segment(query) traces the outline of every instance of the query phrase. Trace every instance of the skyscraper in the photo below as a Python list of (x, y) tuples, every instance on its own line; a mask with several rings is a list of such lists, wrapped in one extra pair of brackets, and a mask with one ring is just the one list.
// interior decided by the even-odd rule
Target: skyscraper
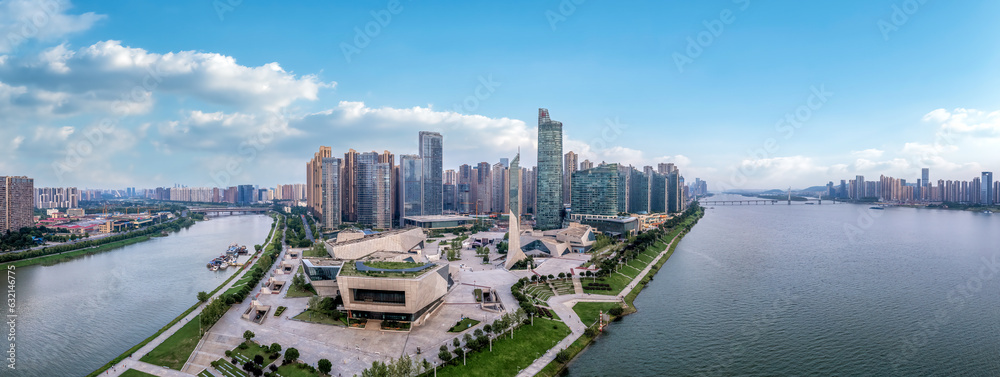
[(358, 221), (357, 210), (357, 204), (358, 200), (357, 193), (357, 173), (359, 153), (353, 149), (349, 149), (344, 158), (341, 177), (342, 181), (341, 188), (341, 194), (342, 198), (341, 203), (343, 220), (351, 222)]
[(618, 188), (619, 184), (618, 165), (613, 163), (586, 170), (575, 171), (572, 176), (573, 186), (571, 207), (574, 214), (580, 214), (614, 216), (620, 212), (618, 206)]
[(402, 228), (404, 224), (404, 217), (409, 216), (419, 216), (423, 214), (422, 210), (423, 200), (422, 189), (423, 191), (423, 174), (422, 159), (417, 155), (401, 155), (399, 171), (400, 176), (397, 180), (399, 186), (400, 208), (399, 224)]
[(491, 212), (504, 213), (508, 212), (507, 208), (508, 202), (507, 168), (503, 162), (498, 162), (492, 166), (491, 177), (492, 187), (491, 191), (492, 195)]
[(0, 232), (13, 231), (17, 231), (24, 227), (31, 227), (33, 224), (34, 206), (33, 202), (34, 198), (33, 179), (23, 176), (0, 176)]
[(419, 136), (419, 154), (422, 160), (423, 178), (423, 206), (422, 210), (424, 215), (441, 215), (443, 208), (443, 138), (441, 134), (436, 132), (420, 131)]
[(322, 202), (322, 217), (320, 217), (323, 226), (330, 229), (336, 229), (341, 223), (342, 218), (341, 213), (341, 194), (340, 190), (341, 180), (341, 159), (332, 157), (327, 157), (322, 159), (322, 175), (321, 180)]
[(594, 164), (590, 161), (586, 159), (580, 163), (579, 170), (585, 170), (590, 169), (594, 167)]
[(492, 177), (490, 172), (491, 168), (490, 164), (487, 162), (482, 162), (477, 165), (476, 171), (475, 192), (475, 198), (474, 210), (476, 214), (486, 213), (491, 211), (492, 197)]
[(357, 203), (356, 202), (357, 222), (377, 228), (388, 229), (392, 226), (393, 209), (392, 200), (392, 167), (390, 163), (379, 162), (380, 155), (375, 152), (366, 152), (358, 155), (355, 175)]
[[(313, 159), (307, 162), (306, 182), (306, 200), (307, 210), (314, 216), (318, 218), (324, 218), (322, 211), (322, 162), (324, 158), (332, 157), (331, 147), (321, 146), (318, 152), (315, 153)], [(282, 196), (282, 199), (293, 199), (290, 195), (287, 197)]]
[(519, 163), (519, 152), (510, 163), (510, 166), (508, 170), (508, 191), (509, 213), (519, 218), (522, 214), (522, 193), (521, 170)]
[(562, 123), (550, 120), (548, 109), (540, 108), (539, 113), (538, 140), (538, 164), (535, 219), (537, 228), (544, 230), (561, 228), (563, 204), (562, 195), (563, 156), (562, 149)]
[(563, 190), (564, 201), (570, 201), (572, 189), (572, 176), (573, 172), (577, 171), (578, 163), (578, 155), (572, 151), (570, 151), (565, 154), (564, 163), (564, 167), (565, 171), (564, 175)]
[(666, 196), (667, 200), (667, 212), (673, 213), (682, 212), (684, 207), (683, 186), (683, 178), (681, 177), (678, 169), (674, 168), (671, 172), (667, 174), (666, 181), (666, 188), (667, 192)]
[(994, 195), (993, 190), (993, 181), (992, 172), (982, 172), (981, 183), (981, 191), (980, 198), (981, 204), (986, 205), (990, 205), (994, 204), (993, 199)]

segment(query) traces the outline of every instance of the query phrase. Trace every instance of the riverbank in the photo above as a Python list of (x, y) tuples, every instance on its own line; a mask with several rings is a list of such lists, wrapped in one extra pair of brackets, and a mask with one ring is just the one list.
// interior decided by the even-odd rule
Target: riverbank
[[(133, 355), (137, 351), (149, 344), (165, 333), (169, 331), (180, 322), (200, 307), (207, 305), (208, 301), (204, 302), (198, 302), (193, 305), (160, 329), (155, 333), (141, 342), (130, 348), (117, 357), (87, 375), (87, 377), (94, 377), (103, 374), (114, 366)], [(232, 282), (236, 277), (241, 276), (248, 268), (255, 259), (262, 251), (258, 251), (251, 258), (244, 266), (240, 272), (235, 273), (230, 276), (210, 293), (208, 297), (214, 297), (221, 290)], [(277, 225), (279, 223), (278, 216), (272, 216), (273, 220), (270, 232), (265, 240), (265, 244), (270, 244), (275, 236)]]
[[(639, 283), (626, 294), (623, 299), (627, 306), (621, 315), (611, 317), (612, 321), (616, 321), (623, 317), (639, 311), (634, 307), (633, 302), (641, 291), (645, 288), (655, 275), (671, 256), (679, 243), (704, 214), (704, 209), (699, 208), (697, 212), (660, 239), (661, 240), (671, 240), (660, 252), (655, 261), (647, 267), (648, 271), (639, 278)], [(573, 360), (600, 336), (600, 332), (596, 330), (596, 325), (589, 325), (586, 331), (566, 348), (558, 352), (553, 360), (537, 373), (536, 376), (554, 377), (562, 374)]]
[(108, 237), (96, 240), (89, 240), (67, 245), (59, 245), (40, 249), (9, 253), (0, 255), (0, 269), (5, 265), (11, 265), (15, 267), (21, 267), (39, 264), (50, 265), (74, 259), (83, 256), (114, 250), (121, 247), (146, 241), (168, 230), (174, 232), (187, 228), (197, 222), (189, 218), (181, 218), (170, 222), (154, 225), (144, 229), (125, 234)]

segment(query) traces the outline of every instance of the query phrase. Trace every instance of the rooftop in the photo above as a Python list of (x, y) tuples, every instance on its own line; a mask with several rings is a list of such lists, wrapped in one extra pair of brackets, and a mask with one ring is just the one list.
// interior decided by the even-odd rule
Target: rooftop
[(470, 221), (475, 219), (469, 216), (455, 215), (427, 215), (425, 216), (405, 216), (404, 219), (413, 221), (422, 222), (431, 222), (454, 221)]
[[(403, 262), (384, 262), (362, 261), (353, 261), (345, 263), (340, 271), (340, 276), (372, 277), (375, 278), (404, 278), (411, 279), (420, 277), (445, 266), (442, 264)], [(363, 270), (359, 270), (358, 265), (361, 265)]]

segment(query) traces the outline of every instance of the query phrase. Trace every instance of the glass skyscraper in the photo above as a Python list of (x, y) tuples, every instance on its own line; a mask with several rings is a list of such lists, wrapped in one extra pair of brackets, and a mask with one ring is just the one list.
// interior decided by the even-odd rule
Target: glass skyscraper
[(401, 212), (399, 222), (400, 226), (404, 225), (404, 217), (409, 216), (419, 216), (423, 214), (422, 210), (423, 200), (422, 189), (423, 191), (423, 171), (422, 164), (423, 160), (418, 155), (402, 155), (400, 158), (400, 164), (399, 168), (400, 176), (398, 181), (401, 206), (400, 210)]
[(332, 157), (326, 157), (321, 159), (321, 180), (320, 184), (322, 196), (321, 195), (322, 220), (323, 226), (334, 229), (341, 224), (341, 179), (340, 175), (341, 169), (341, 159)]
[(509, 176), (508, 181), (508, 194), (509, 210), (519, 217), (522, 213), (521, 208), (521, 170), (519, 166), (519, 152), (510, 163), (508, 171)]
[(423, 184), (423, 200), (422, 209), (423, 215), (438, 215), (442, 214), (443, 206), (443, 138), (441, 134), (436, 132), (422, 131), (419, 134), (419, 153), (422, 160)]
[(535, 219), (537, 228), (544, 230), (561, 228), (562, 223), (563, 195), (562, 185), (563, 181), (562, 123), (551, 120), (547, 109), (539, 109), (538, 144), (538, 164)]
[(980, 197), (982, 205), (990, 205), (994, 204), (993, 201), (994, 194), (993, 191), (993, 181), (992, 172), (982, 172), (981, 183), (981, 193)]
[(620, 212), (618, 206), (619, 176), (617, 164), (606, 164), (591, 169), (572, 172), (572, 179), (571, 207), (574, 214), (580, 214), (614, 216)]

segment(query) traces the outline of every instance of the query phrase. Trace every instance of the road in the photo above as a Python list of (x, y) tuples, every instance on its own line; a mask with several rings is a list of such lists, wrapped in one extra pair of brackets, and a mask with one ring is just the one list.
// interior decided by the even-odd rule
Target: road
[(300, 217), (302, 221), (304, 227), (302, 228), (305, 230), (306, 234), (306, 238), (312, 242), (316, 242), (315, 241), (312, 230), (309, 225), (309, 223), (304, 215), (300, 215)]

